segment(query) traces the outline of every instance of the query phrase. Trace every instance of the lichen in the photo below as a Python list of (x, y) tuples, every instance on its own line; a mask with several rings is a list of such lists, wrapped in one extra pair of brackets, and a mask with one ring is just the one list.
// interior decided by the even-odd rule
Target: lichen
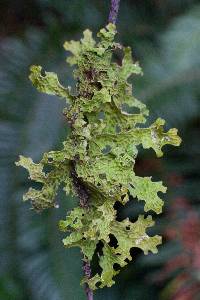
[[(161, 242), (161, 236), (150, 237), (146, 232), (147, 228), (153, 226), (152, 216), (139, 215), (136, 223), (128, 219), (119, 222), (116, 218), (116, 210), (113, 205), (118, 201), (124, 204), (130, 200), (130, 195), (139, 200), (144, 201), (144, 212), (153, 211), (158, 214), (162, 212), (163, 201), (158, 197), (158, 192), (166, 193), (166, 189), (161, 182), (155, 182), (149, 177), (140, 177), (135, 174), (134, 167), (139, 145), (146, 149), (153, 148), (158, 158), (163, 155), (162, 147), (167, 144), (179, 146), (181, 140), (174, 128), (165, 133), (163, 128), (165, 121), (159, 118), (149, 127), (143, 127), (149, 113), (145, 105), (135, 98), (132, 94), (132, 85), (127, 81), (132, 74), (142, 74), (141, 68), (138, 63), (133, 62), (131, 49), (114, 42), (116, 28), (112, 23), (102, 30), (97, 34), (98, 42), (93, 39), (91, 31), (85, 30), (80, 41), (65, 42), (64, 48), (72, 54), (66, 59), (69, 64), (75, 66), (74, 75), (76, 82), (76, 93), (72, 94), (70, 88), (63, 87), (59, 82), (56, 74), (47, 72), (42, 76), (40, 66), (31, 66), (30, 79), (35, 87), (41, 92), (56, 95), (65, 100), (67, 104), (64, 113), (72, 132), (63, 143), (63, 149), (59, 151), (53, 151), (44, 154), (40, 163), (36, 164), (30, 159), (21, 156), (17, 164), (27, 169), (30, 175), (30, 179), (43, 185), (41, 190), (31, 189), (24, 195), (24, 200), (30, 199), (34, 208), (40, 210), (55, 206), (55, 198), (60, 184), (66, 193), (78, 196), (80, 192), (75, 185), (73, 172), (75, 172), (79, 186), (83, 187), (88, 196), (88, 204), (86, 208), (77, 207), (67, 214), (66, 220), (60, 221), (60, 229), (69, 233), (63, 241), (65, 247), (80, 247), (85, 256), (91, 261), (99, 241), (103, 246), (102, 252), (99, 256), (99, 262), (102, 272), (96, 274), (90, 279), (84, 278), (82, 282), (86, 282), (93, 290), (98, 287), (111, 286), (114, 282), (113, 278), (119, 271), (115, 270), (114, 265), (124, 266), (131, 260), (130, 249), (135, 247), (142, 249), (145, 255), (149, 252), (157, 253), (157, 247)], [(114, 61), (114, 54), (117, 49), (124, 55), (121, 64)], [(115, 236), (117, 243), (116, 247), (111, 246), (110, 235)], [(50, 171), (44, 172), (45, 166), (50, 166)]]

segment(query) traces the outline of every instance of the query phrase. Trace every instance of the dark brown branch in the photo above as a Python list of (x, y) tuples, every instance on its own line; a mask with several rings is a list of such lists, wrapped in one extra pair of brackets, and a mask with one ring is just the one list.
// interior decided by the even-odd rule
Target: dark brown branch
[(109, 18), (108, 22), (111, 23), (116, 24), (117, 18), (118, 13), (119, 9), (120, 0), (111, 0), (111, 6), (109, 14)]

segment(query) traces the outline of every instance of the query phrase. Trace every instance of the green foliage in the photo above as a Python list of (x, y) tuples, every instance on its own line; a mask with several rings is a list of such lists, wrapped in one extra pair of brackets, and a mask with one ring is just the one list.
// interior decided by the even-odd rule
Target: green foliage
[[(40, 66), (32, 66), (30, 77), (33, 84), (39, 91), (65, 98), (67, 103), (64, 113), (71, 129), (71, 133), (64, 142), (62, 150), (45, 153), (40, 163), (36, 164), (29, 158), (21, 156), (17, 164), (27, 169), (31, 179), (43, 185), (40, 190), (32, 188), (25, 194), (24, 200), (30, 199), (34, 208), (39, 211), (49, 207), (55, 207), (55, 199), (59, 186), (62, 186), (66, 194), (71, 194), (80, 198), (87, 194), (88, 206), (77, 207), (67, 214), (66, 220), (60, 222), (60, 229), (70, 233), (63, 241), (65, 247), (80, 247), (84, 255), (91, 260), (99, 242), (103, 245), (103, 254), (99, 253), (99, 264), (102, 270), (101, 274), (98, 273), (89, 279), (82, 279), (94, 290), (98, 287), (110, 286), (114, 283), (113, 278), (119, 271), (115, 271), (115, 265), (124, 266), (132, 259), (130, 253), (131, 248), (140, 248), (146, 254), (150, 252), (157, 253), (157, 247), (161, 242), (161, 236), (150, 237), (145, 230), (154, 224), (150, 216), (139, 215), (137, 222), (132, 222), (128, 219), (119, 222), (116, 217), (117, 212), (113, 205), (118, 201), (124, 204), (129, 201), (131, 196), (145, 202), (144, 208), (145, 212), (152, 210), (159, 214), (162, 210), (163, 201), (158, 197), (158, 192), (166, 192), (166, 188), (159, 182), (152, 181), (151, 177), (138, 177), (133, 170), (138, 152), (137, 146), (142, 145), (144, 149), (152, 148), (158, 157), (163, 156), (162, 147), (167, 144), (178, 146), (181, 141), (174, 128), (164, 133), (163, 125), (165, 121), (159, 118), (149, 127), (144, 127), (148, 113), (146, 106), (132, 96), (132, 85), (127, 81), (132, 74), (141, 74), (141, 69), (138, 64), (132, 61), (132, 55), (130, 47), (124, 47), (114, 42), (116, 30), (114, 25), (110, 24), (98, 33), (99, 42), (95, 42), (90, 31), (86, 29), (80, 42), (73, 41), (64, 43), (64, 48), (72, 54), (66, 61), (71, 65), (75, 65), (74, 76), (77, 82), (75, 94), (71, 93), (70, 88), (64, 88), (59, 82), (56, 74), (47, 72), (43, 76)], [(120, 51), (124, 54), (121, 65), (114, 62), (114, 54), (116, 50)], [(117, 240), (117, 247), (112, 247), (110, 238), (112, 234)]]

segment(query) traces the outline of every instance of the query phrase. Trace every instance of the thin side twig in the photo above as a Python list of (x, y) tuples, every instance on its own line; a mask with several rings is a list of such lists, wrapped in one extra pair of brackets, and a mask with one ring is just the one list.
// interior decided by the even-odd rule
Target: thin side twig
[(109, 18), (108, 22), (111, 23), (116, 24), (118, 14), (119, 8), (120, 0), (111, 0), (111, 5), (109, 14)]

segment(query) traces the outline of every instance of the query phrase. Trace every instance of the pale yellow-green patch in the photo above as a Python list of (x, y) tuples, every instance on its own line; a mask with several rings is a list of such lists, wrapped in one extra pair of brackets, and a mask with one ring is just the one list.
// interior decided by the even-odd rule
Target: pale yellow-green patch
[(32, 82), (35, 87), (41, 92), (52, 95), (56, 95), (62, 98), (67, 98), (65, 99), (69, 100), (73, 97), (70, 94), (70, 88), (65, 88), (60, 84), (58, 79), (57, 74), (56, 74), (52, 72), (45, 72), (44, 76), (41, 74), (42, 68), (41, 66), (31, 66), (30, 70), (31, 72), (29, 76), (29, 78)]

